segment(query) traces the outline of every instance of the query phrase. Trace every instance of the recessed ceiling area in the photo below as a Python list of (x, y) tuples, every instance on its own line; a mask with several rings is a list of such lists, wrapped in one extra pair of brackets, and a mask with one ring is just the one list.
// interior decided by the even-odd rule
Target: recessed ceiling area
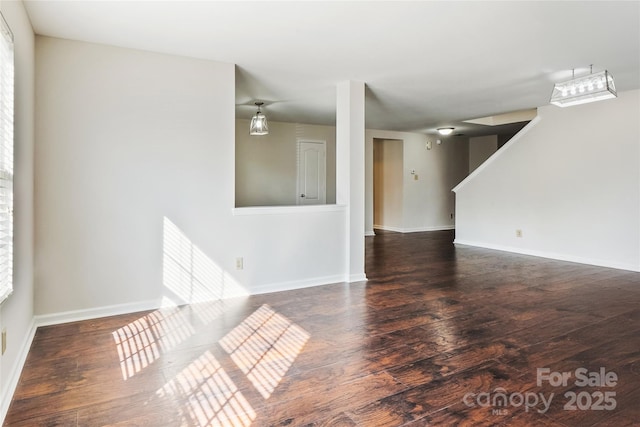
[(592, 63), (596, 72), (606, 68), (614, 75), (619, 92), (640, 88), (640, 3), (623, 1), (467, 2), (432, 1), (426, 2), (313, 2), (123, 1), (24, 1), (36, 34), (226, 62), (236, 64), (236, 116), (250, 118), (256, 100), (263, 101), (269, 120), (323, 124), (335, 124), (335, 86), (346, 79), (366, 82), (366, 127), (370, 128), (435, 134), (437, 127), (452, 126), (466, 135), (482, 133), (483, 126), (462, 121), (548, 105), (554, 83), (570, 78), (573, 68), (577, 74), (587, 73)]

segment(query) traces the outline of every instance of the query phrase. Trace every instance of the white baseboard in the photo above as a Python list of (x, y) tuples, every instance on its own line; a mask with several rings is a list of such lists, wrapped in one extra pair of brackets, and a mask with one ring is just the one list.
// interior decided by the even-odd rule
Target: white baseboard
[(596, 259), (564, 254), (506, 246), (461, 239), (455, 239), (453, 244), (478, 247), (495, 250), (539, 257), (544, 258), (590, 265), (631, 271), (640, 272), (640, 266), (623, 263), (613, 262), (608, 260)]
[(137, 312), (157, 309), (161, 307), (161, 299), (107, 306), (88, 309), (76, 310), (58, 313), (34, 316), (36, 327), (38, 327), (99, 318)]
[(455, 229), (455, 225), (447, 225), (443, 226), (433, 226), (427, 227), (409, 228), (405, 228), (403, 232), (406, 233), (419, 232), (438, 231), (453, 230)]
[(260, 285), (251, 289), (251, 294), (254, 295), (276, 292), (305, 288), (324, 285), (343, 282), (345, 281), (345, 276), (341, 275), (337, 275), (333, 276), (326, 276), (303, 280), (297, 281), (299, 280), (275, 283)]
[(454, 230), (456, 225), (432, 226), (426, 227), (406, 228), (394, 227), (378, 225), (374, 225), (374, 229), (378, 229), (386, 231), (390, 231), (394, 232), (405, 233), (422, 232), (435, 231)]
[(356, 282), (366, 281), (368, 280), (365, 273), (361, 273), (357, 274), (353, 274), (349, 276), (349, 280), (348, 281), (349, 283)]
[(374, 224), (373, 228), (375, 229), (373, 230), (382, 230), (386, 231), (399, 232), (399, 233), (403, 232), (402, 229), (402, 228), (390, 226), (376, 225)]
[(14, 365), (9, 373), (7, 385), (4, 392), (1, 397), (0, 418), (0, 424), (3, 425), (6, 416), (21, 375), (24, 366), (32, 343), (36, 332), (37, 326), (34, 319), (32, 319), (28, 332), (23, 341), (17, 358)]
[[(162, 307), (162, 299), (152, 300), (130, 303), (70, 311), (34, 316), (34, 321), (35, 328), (39, 327), (86, 320), (118, 315), (158, 309)], [(255, 295), (267, 293), (298, 289), (347, 281), (343, 275), (334, 275), (314, 278), (305, 280), (300, 280), (267, 284), (261, 285), (251, 289), (251, 295)], [(366, 280), (366, 276), (363, 274), (356, 277), (357, 281)]]
[(367, 237), (371, 236), (375, 236), (375, 233), (373, 229), (372, 230), (366, 231), (365, 232), (365, 236)]

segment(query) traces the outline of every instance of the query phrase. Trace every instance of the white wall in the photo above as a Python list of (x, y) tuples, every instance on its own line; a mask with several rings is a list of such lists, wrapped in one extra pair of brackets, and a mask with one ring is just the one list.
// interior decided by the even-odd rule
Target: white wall
[(473, 172), (478, 167), (497, 151), (498, 147), (498, 135), (487, 135), (489, 136), (473, 137), (469, 138), (469, 173)]
[(14, 34), (15, 70), (15, 104), (14, 137), (15, 143), (14, 166), (14, 293), (1, 305), (0, 328), (7, 328), (7, 349), (0, 361), (0, 390), (1, 400), (0, 423), (5, 415), (34, 331), (32, 322), (34, 313), (33, 300), (33, 265), (34, 261), (33, 228), (33, 161), (34, 139), (33, 133), (34, 119), (34, 37), (29, 20), (21, 2), (3, 1), (0, 5), (2, 12)]
[[(201, 298), (271, 291), (343, 280), (346, 274), (344, 229), (346, 216), (344, 207), (295, 209), (234, 210), (235, 107), (234, 65), (37, 36), (36, 45), (36, 91), (38, 98), (36, 136), (36, 286), (35, 305), (40, 321), (52, 322), (156, 306), (164, 296), (190, 303), (178, 289), (192, 278), (202, 283)], [(200, 271), (179, 269), (181, 258), (194, 256), (200, 259)], [(244, 270), (235, 270), (236, 257), (244, 257)]]
[(334, 204), (336, 199), (335, 194), (336, 183), (335, 178), (336, 153), (335, 144), (335, 127), (315, 125), (277, 122), (269, 121), (269, 135), (249, 136), (249, 120), (240, 119), (236, 121), (236, 175), (235, 202), (237, 207), (251, 206), (297, 205), (297, 141), (301, 139), (326, 141), (326, 204)]
[[(367, 150), (366, 157), (368, 165), (373, 165), (373, 139), (403, 140), (403, 186), (402, 225), (388, 229), (404, 232), (438, 230), (454, 228), (454, 218), (450, 217), (455, 211), (455, 198), (451, 190), (467, 175), (469, 158), (468, 139), (452, 137), (444, 139), (441, 145), (435, 143), (436, 137), (415, 133), (375, 130), (367, 130), (366, 135)], [(365, 230), (369, 234), (373, 233), (373, 166), (367, 166)], [(432, 149), (427, 151), (426, 144), (428, 139), (432, 141)], [(411, 170), (415, 170), (415, 175), (411, 175)], [(418, 175), (418, 181), (413, 178)]]
[(270, 207), (256, 208), (240, 208), (235, 210), (234, 229), (236, 234), (228, 242), (230, 256), (244, 258), (244, 271), (231, 271), (233, 267), (228, 268), (235, 278), (250, 293), (263, 293), (345, 281), (347, 277), (346, 265), (345, 228), (346, 215), (344, 206), (328, 205), (315, 206)]
[(218, 263), (226, 252), (213, 239), (229, 240), (230, 211), (233, 201), (233, 145), (234, 65), (169, 56), (38, 36), (36, 40), (36, 92), (38, 97), (36, 135), (36, 312), (40, 314), (54, 313), (156, 299), (162, 295), (163, 223), (165, 217), (177, 225)]
[[(457, 205), (456, 242), (605, 266), (634, 270), (640, 270), (640, 128), (637, 121), (640, 116), (640, 91), (621, 92), (617, 99), (566, 108), (547, 106), (539, 109), (539, 118), (535, 119), (456, 189)], [(516, 237), (516, 229), (522, 230), (522, 238)]]

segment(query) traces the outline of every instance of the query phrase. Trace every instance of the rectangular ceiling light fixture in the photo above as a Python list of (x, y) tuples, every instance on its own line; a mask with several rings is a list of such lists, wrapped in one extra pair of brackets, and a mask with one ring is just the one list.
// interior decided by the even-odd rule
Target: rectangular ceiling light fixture
[(550, 101), (551, 104), (561, 107), (566, 107), (613, 98), (617, 97), (613, 76), (606, 70), (600, 72), (594, 73), (584, 76), (571, 79), (571, 80), (555, 84)]

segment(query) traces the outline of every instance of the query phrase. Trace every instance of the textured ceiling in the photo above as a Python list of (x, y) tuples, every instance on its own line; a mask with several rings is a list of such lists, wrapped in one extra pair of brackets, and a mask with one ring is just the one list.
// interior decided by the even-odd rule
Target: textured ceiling
[(619, 92), (640, 88), (640, 2), (546, 1), (525, 2), (391, 1), (317, 2), (113, 1), (24, 1), (36, 34), (227, 62), (236, 64), (236, 116), (250, 118), (255, 100), (265, 101), (265, 111), (270, 120), (327, 124), (335, 124), (335, 84), (346, 79), (366, 82), (366, 122), (368, 128), (432, 133), (437, 127), (454, 125), (457, 132), (482, 135), (483, 126), (461, 123), (465, 120), (546, 105), (554, 83), (571, 77), (571, 69), (586, 74), (590, 63), (596, 72), (606, 68), (614, 75)]

